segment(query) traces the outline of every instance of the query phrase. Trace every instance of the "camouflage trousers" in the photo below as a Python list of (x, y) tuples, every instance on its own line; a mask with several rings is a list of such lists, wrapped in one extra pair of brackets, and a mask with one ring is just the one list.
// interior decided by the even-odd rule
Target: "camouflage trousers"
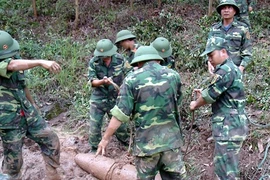
[(243, 141), (216, 141), (215, 144), (214, 160), (215, 170), (216, 175), (217, 175), (220, 180), (235, 180), (240, 179), (240, 175), (238, 167), (239, 161), (239, 152), (242, 145)]
[(149, 156), (142, 157), (136, 156), (135, 159), (135, 163), (137, 171), (137, 179), (142, 180), (154, 180), (157, 173), (159, 172), (163, 180), (178, 180), (185, 179), (186, 177), (186, 171), (184, 163), (182, 159), (181, 149), (179, 148), (175, 148), (177, 149), (174, 149), (162, 152)]
[(30, 113), (30, 117), (27, 117), (18, 115), (17, 118), (21, 118), (17, 129), (0, 129), (0, 134), (3, 144), (4, 153), (4, 158), (2, 164), (2, 168), (3, 172), (9, 175), (13, 179), (21, 179), (21, 172), (20, 172), (23, 162), (22, 154), (23, 138), (27, 137), (33, 140), (40, 146), (45, 163), (47, 167), (57, 168), (59, 166), (60, 150), (60, 145), (58, 137), (56, 133), (52, 131), (52, 130), (41, 116), (37, 115), (37, 111)]
[[(105, 123), (104, 124), (103, 120), (106, 113), (110, 119), (112, 116), (110, 112), (111, 108), (112, 109), (115, 104), (115, 102), (110, 102), (104, 101), (102, 102), (91, 102), (89, 116), (90, 114), (89, 123), (89, 143), (93, 150), (96, 150), (100, 141), (102, 137), (101, 133), (102, 127)], [(129, 139), (129, 131), (128, 124), (122, 123), (120, 127), (117, 130), (115, 134), (119, 141), (121, 141), (123, 144), (128, 145)]]

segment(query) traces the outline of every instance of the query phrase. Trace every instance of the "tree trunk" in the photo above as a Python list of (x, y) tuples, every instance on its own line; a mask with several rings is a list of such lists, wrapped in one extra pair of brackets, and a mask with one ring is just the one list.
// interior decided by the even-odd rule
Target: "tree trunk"
[(36, 0), (32, 0), (33, 11), (34, 13), (34, 18), (37, 18), (37, 13), (36, 4)]
[(212, 8), (213, 4), (213, 0), (209, 0), (208, 14), (208, 16), (211, 16), (212, 14), (212, 10), (213, 6)]
[(77, 29), (79, 21), (79, 2), (78, 1), (80, 0), (75, 0), (75, 20), (74, 25), (75, 23), (75, 29)]

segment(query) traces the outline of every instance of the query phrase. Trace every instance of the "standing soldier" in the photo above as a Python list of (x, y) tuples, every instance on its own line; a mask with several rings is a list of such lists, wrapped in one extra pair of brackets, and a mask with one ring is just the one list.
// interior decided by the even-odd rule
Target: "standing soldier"
[[(252, 58), (252, 47), (250, 39), (250, 34), (248, 29), (245, 24), (234, 19), (235, 15), (239, 14), (239, 9), (234, 0), (221, 0), (219, 5), (217, 7), (217, 12), (222, 16), (222, 21), (213, 25), (209, 33), (208, 38), (209, 40), (212, 37), (220, 37), (225, 38), (228, 42), (228, 51), (230, 56), (233, 61), (239, 68), (243, 72), (246, 66), (251, 62)], [(213, 73), (213, 66), (208, 62), (208, 69), (211, 74)]]
[[(94, 152), (97, 150), (98, 144), (101, 139), (101, 127), (102, 129), (104, 115), (107, 114), (111, 119), (111, 115), (110, 110), (114, 107), (118, 92), (117, 86), (121, 85), (124, 78), (123, 67), (124, 59), (121, 55), (117, 53), (117, 47), (108, 39), (103, 39), (97, 42), (96, 48), (94, 52), (94, 57), (90, 60), (89, 65), (89, 81), (91, 82), (92, 90), (90, 101), (90, 113), (89, 128), (90, 126), (89, 135), (89, 141), (92, 151)], [(127, 143), (128, 139), (128, 135), (126, 131), (126, 126), (127, 125), (123, 124), (116, 134), (117, 138), (122, 142)]]
[(251, 26), (249, 16), (249, 12), (253, 11), (255, 4), (255, 0), (235, 0), (236, 3), (240, 10), (239, 14), (235, 16), (238, 21), (244, 22), (248, 27), (250, 32), (251, 30)]
[(172, 55), (172, 48), (170, 43), (166, 38), (162, 37), (158, 37), (151, 43), (151, 47), (152, 46), (157, 50), (159, 54), (164, 60), (163, 62), (162, 60), (160, 64), (163, 66), (167, 66), (167, 67), (172, 69), (175, 70), (175, 60), (173, 56)]
[(208, 40), (205, 51), (203, 52), (202, 56), (207, 55), (210, 63), (215, 67), (215, 69), (212, 82), (208, 87), (202, 91), (196, 88), (194, 92), (198, 94), (198, 100), (190, 102), (190, 110), (194, 110), (206, 104), (212, 104), (212, 132), (215, 143), (214, 161), (215, 171), (220, 180), (233, 180), (240, 179), (239, 168), (238, 170), (239, 158), (239, 152), (243, 142), (248, 134), (247, 118), (244, 112), (245, 101), (244, 89), (242, 79), (242, 74), (237, 66), (232, 61), (227, 52), (226, 40), (219, 37), (213, 37)]
[(123, 48), (124, 49), (124, 53), (123, 54), (127, 56), (124, 64), (125, 70), (124, 75), (126, 76), (129, 72), (133, 70), (133, 68), (130, 64), (132, 61), (134, 57), (134, 55), (136, 51), (140, 46), (140, 45), (136, 43), (136, 36), (132, 34), (129, 30), (122, 30), (117, 33), (115, 44), (119, 47)]
[(186, 172), (181, 153), (181, 132), (178, 120), (178, 105), (180, 105), (182, 93), (181, 90), (181, 83), (179, 74), (175, 71), (160, 65), (159, 63), (162, 59), (154, 47), (150, 46), (142, 46), (135, 52), (135, 57), (130, 64), (139, 68), (139, 69), (129, 74), (125, 79), (121, 87), (117, 102), (111, 111), (113, 116), (107, 129), (99, 145), (97, 155), (100, 153), (105, 154), (105, 149), (110, 140), (110, 138), (121, 124), (130, 120), (134, 121), (135, 127), (135, 134), (133, 140), (133, 154), (135, 157), (135, 163), (138, 174), (137, 175), (139, 180), (154, 179), (159, 170), (162, 179), (181, 179), (186, 176)]
[(57, 73), (61, 70), (60, 65), (53, 61), (41, 60), (31, 60), (13, 59), (14, 56), (19, 53), (19, 43), (11, 37), (6, 31), (0, 31), (0, 108), (0, 135), (2, 140), (4, 151), (4, 157), (2, 165), (3, 172), (9, 175), (11, 179), (21, 179), (21, 169), (23, 162), (22, 154), (23, 138), (27, 137), (35, 141), (40, 147), (46, 166), (46, 173), (47, 179), (60, 179), (56, 169), (59, 165), (60, 151), (60, 143), (57, 134), (51, 129), (43, 118), (39, 114), (37, 110), (26, 97), (24, 77), (24, 70), (30, 69), (34, 67), (41, 66), (53, 73)]

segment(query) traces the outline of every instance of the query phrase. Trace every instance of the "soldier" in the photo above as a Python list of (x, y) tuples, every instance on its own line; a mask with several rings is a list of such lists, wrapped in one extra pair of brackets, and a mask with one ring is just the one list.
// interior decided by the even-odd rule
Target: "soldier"
[(4, 31), (0, 31), (0, 96), (0, 135), (2, 140), (4, 151), (4, 158), (2, 164), (3, 173), (8, 174), (11, 179), (21, 179), (21, 169), (23, 162), (22, 154), (23, 138), (27, 137), (35, 141), (40, 146), (46, 166), (46, 173), (47, 179), (60, 179), (56, 169), (59, 165), (60, 151), (60, 143), (57, 135), (48, 125), (28, 99), (27, 100), (25, 89), (26, 86), (24, 80), (25, 80), (23, 71), (35, 67), (40, 66), (54, 73), (58, 73), (61, 70), (60, 65), (53, 61), (41, 60), (26, 60), (18, 59), (14, 60), (12, 57), (19, 53), (19, 45), (17, 41), (11, 37), (11, 35)]
[(127, 56), (125, 62), (124, 66), (125, 68), (125, 73), (124, 71), (125, 77), (131, 70), (132, 72), (133, 68), (130, 64), (132, 61), (134, 57), (134, 54), (136, 51), (140, 46), (140, 45), (136, 43), (136, 36), (132, 34), (129, 30), (122, 30), (117, 33), (115, 44), (119, 47), (123, 48), (124, 49), (124, 53), (123, 54)]
[(167, 67), (172, 69), (175, 70), (175, 60), (173, 56), (172, 55), (172, 48), (170, 43), (166, 38), (162, 37), (159, 37), (155, 39), (150, 45), (154, 47), (158, 52), (160, 56), (165, 60), (163, 61), (161, 61), (160, 64)]
[(99, 145), (96, 155), (100, 154), (104, 155), (106, 147), (112, 135), (121, 124), (130, 120), (135, 122), (135, 137), (133, 137), (133, 154), (135, 157), (135, 163), (138, 174), (137, 175), (138, 179), (154, 179), (158, 171), (163, 179), (181, 179), (185, 177), (186, 172), (181, 153), (181, 136), (178, 118), (179, 116), (177, 107), (180, 103), (182, 94), (180, 77), (177, 72), (159, 64), (162, 59), (154, 47), (150, 46), (142, 46), (135, 52), (135, 56), (130, 65), (137, 66), (139, 69), (129, 74), (125, 79), (121, 87), (117, 102), (111, 111), (113, 116), (107, 129)]
[(238, 170), (239, 155), (239, 151), (248, 133), (247, 118), (244, 112), (245, 100), (244, 89), (242, 79), (242, 74), (237, 66), (233, 63), (226, 50), (226, 40), (219, 37), (213, 37), (208, 40), (205, 51), (202, 53), (202, 57), (207, 54), (210, 62), (215, 68), (213, 79), (210, 85), (204, 90), (197, 89), (193, 90), (198, 94), (198, 100), (190, 102), (190, 110), (192, 111), (206, 104), (212, 104), (212, 132), (215, 143), (214, 162), (216, 175), (222, 180), (235, 179), (240, 179), (239, 168)]
[(236, 3), (240, 10), (239, 14), (235, 16), (238, 21), (244, 22), (248, 27), (250, 32), (251, 30), (251, 26), (249, 18), (249, 12), (252, 12), (254, 8), (255, 4), (255, 0), (235, 0)]
[[(118, 93), (118, 89), (114, 85), (120, 86), (124, 78), (123, 67), (124, 59), (121, 55), (117, 53), (117, 47), (108, 39), (103, 39), (97, 42), (96, 48), (94, 52), (94, 57), (90, 60), (89, 65), (89, 81), (92, 87), (92, 91), (90, 99), (90, 103), (89, 138), (89, 143), (93, 152), (97, 151), (98, 144), (101, 139), (101, 127), (102, 129), (104, 115), (107, 114), (111, 119), (111, 115), (110, 110), (114, 107), (115, 103)], [(121, 142), (126, 143), (128, 142), (128, 135), (126, 132), (126, 126), (128, 125), (123, 124), (116, 134), (117, 137)]]
[[(252, 47), (250, 39), (250, 34), (248, 29), (246, 25), (245, 24), (234, 19), (235, 15), (239, 14), (239, 9), (234, 0), (221, 0), (220, 4), (216, 8), (218, 13), (222, 16), (222, 21), (213, 25), (209, 33), (208, 38), (209, 39), (212, 37), (220, 37), (225, 38), (228, 42), (228, 51), (230, 56), (234, 63), (238, 66), (241, 71), (242, 72), (243, 72), (246, 66), (251, 62), (252, 58)], [(213, 73), (213, 67), (209, 61), (208, 62), (208, 69), (211, 74)]]

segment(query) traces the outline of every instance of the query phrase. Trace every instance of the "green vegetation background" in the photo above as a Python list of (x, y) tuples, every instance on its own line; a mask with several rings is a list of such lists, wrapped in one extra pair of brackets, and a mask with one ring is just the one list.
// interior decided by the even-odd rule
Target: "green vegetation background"
[[(199, 55), (204, 49), (206, 38), (209, 28), (214, 22), (219, 21), (219, 17), (215, 11), (211, 17), (206, 16), (208, 7), (208, 3), (197, 0), (183, 0), (179, 1), (163, 0), (161, 9), (157, 9), (157, 1), (152, 1), (152, 3), (144, 4), (136, 0), (132, 9), (127, 1), (116, 1), (108, 4), (95, 1), (79, 0), (79, 23), (76, 29), (74, 24), (75, 14), (75, 0), (50, 0), (46, 1), (36, 0), (38, 18), (33, 17), (32, 1), (26, 0), (17, 1), (5, 0), (0, 0), (0, 29), (7, 31), (20, 42), (21, 56), (28, 59), (38, 58), (54, 60), (60, 63), (63, 69), (61, 73), (55, 76), (39, 68), (28, 71), (30, 79), (29, 84), (35, 95), (35, 99), (41, 103), (47, 101), (58, 101), (64, 107), (69, 109), (71, 117), (74, 121), (87, 119), (90, 91), (90, 87), (87, 83), (87, 72), (88, 60), (92, 57), (96, 42), (103, 38), (108, 38), (114, 41), (117, 31), (124, 29), (129, 29), (137, 35), (138, 42), (146, 45), (159, 36), (164, 36), (171, 41), (173, 48), (173, 53), (177, 60), (177, 69), (183, 77), (185, 94), (182, 110), (182, 115), (185, 119), (188, 115), (188, 106), (192, 89), (198, 86), (208, 75), (204, 61)], [(253, 47), (253, 62), (247, 69), (245, 76), (246, 89), (248, 106), (262, 110), (269, 110), (270, 100), (269, 101), (270, 92), (269, 85), (270, 81), (269, 38), (270, 16), (269, 3), (263, 1), (258, 1), (257, 6), (251, 15)]]

